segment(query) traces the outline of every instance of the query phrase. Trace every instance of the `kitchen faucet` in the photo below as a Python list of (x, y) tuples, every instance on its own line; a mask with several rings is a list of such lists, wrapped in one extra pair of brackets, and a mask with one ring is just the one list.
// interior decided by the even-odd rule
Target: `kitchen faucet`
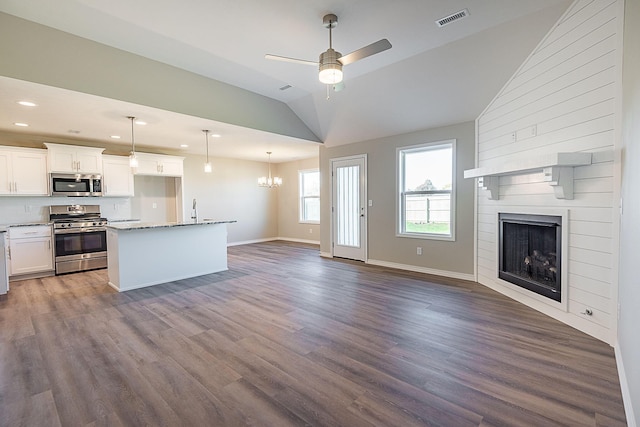
[(194, 222), (195, 223), (197, 223), (197, 205), (196, 198), (193, 199), (192, 207), (192, 211), (191, 218)]

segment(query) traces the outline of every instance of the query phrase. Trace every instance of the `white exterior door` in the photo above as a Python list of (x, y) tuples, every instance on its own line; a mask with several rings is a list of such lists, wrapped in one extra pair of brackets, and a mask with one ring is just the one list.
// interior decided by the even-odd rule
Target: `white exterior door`
[(362, 261), (366, 261), (366, 155), (332, 160), (332, 256)]

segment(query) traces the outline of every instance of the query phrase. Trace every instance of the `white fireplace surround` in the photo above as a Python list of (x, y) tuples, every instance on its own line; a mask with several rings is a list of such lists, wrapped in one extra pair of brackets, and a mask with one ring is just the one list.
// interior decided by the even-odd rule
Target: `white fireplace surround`
[(509, 289), (530, 298), (568, 313), (569, 279), (569, 209), (549, 208), (550, 209), (542, 208), (510, 209), (506, 210), (499, 210), (496, 214), (495, 220), (496, 226), (496, 236), (500, 236), (499, 229), (499, 223), (498, 219), (500, 214), (540, 215), (557, 216), (562, 218), (561, 251), (561, 256), (558, 262), (560, 266), (561, 278), (561, 301), (559, 302), (538, 294), (534, 292), (502, 279), (498, 278), (499, 264), (499, 239), (496, 239), (495, 251), (496, 266), (495, 270), (496, 274), (495, 278), (496, 282)]

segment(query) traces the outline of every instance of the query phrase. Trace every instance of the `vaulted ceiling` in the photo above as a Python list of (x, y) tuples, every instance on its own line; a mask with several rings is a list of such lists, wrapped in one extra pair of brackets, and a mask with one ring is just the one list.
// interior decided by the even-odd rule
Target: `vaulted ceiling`
[[(568, 7), (570, 0), (341, 0), (243, 0), (195, 1), (111, 0), (107, 2), (91, 0), (2, 0), (0, 11), (15, 16), (167, 64), (277, 100), (285, 104), (323, 144), (331, 146), (384, 137), (475, 119)], [(30, 90), (34, 98), (40, 89), (49, 102), (39, 106), (44, 110), (35, 121), (33, 131), (49, 135), (64, 135), (83, 124), (82, 133), (87, 138), (108, 140), (110, 120), (121, 120), (106, 113), (118, 109), (112, 104), (121, 102), (55, 88), (45, 88), (15, 79), (0, 78), (0, 130), (16, 131), (12, 123), (22, 112), (15, 102), (22, 90)], [(230, 138), (218, 142), (221, 156), (259, 158), (264, 150), (249, 144), (235, 150), (241, 141), (266, 141), (273, 146), (283, 143), (290, 151), (275, 161), (303, 157), (315, 150), (317, 142), (275, 135), (172, 112), (149, 110), (140, 105), (140, 110), (155, 116), (164, 126), (149, 127), (144, 131), (158, 136), (148, 138), (159, 146), (172, 141), (200, 141), (201, 135), (181, 133), (204, 126), (219, 125)], [(266, 60), (266, 53), (315, 61), (329, 45), (329, 32), (322, 24), (322, 18), (327, 12), (338, 15), (338, 25), (333, 31), (333, 48), (345, 54), (383, 38), (391, 41), (391, 49), (344, 67), (344, 90), (337, 91), (318, 82), (317, 68), (295, 63)], [(434, 21), (464, 9), (468, 10), (468, 16), (439, 28)], [(192, 153), (201, 153), (204, 145), (195, 143)], [(93, 108), (83, 108), (84, 102), (90, 102)]]

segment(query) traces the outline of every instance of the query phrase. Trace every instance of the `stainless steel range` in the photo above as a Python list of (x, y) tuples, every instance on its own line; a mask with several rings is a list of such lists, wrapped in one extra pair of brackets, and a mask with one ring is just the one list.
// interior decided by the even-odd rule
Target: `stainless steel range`
[(63, 206), (50, 206), (50, 218), (54, 226), (56, 275), (94, 269), (107, 268), (106, 219), (101, 217), (99, 205), (65, 205)]

